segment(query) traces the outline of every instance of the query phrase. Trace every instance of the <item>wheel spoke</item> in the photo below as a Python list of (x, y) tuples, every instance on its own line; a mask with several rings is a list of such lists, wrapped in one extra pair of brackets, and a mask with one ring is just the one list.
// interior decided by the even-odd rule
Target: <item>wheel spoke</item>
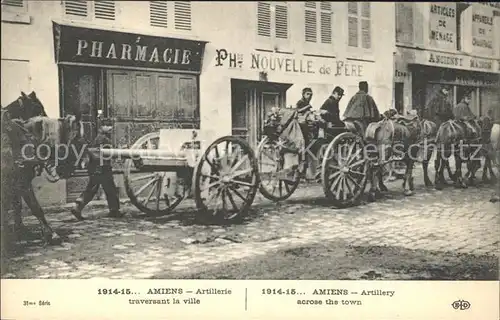
[(340, 171), (337, 171), (335, 172), (330, 175), (329, 176), (329, 180), (331, 181), (333, 179), (335, 179), (333, 178), (341, 173)]
[(235, 211), (239, 211), (239, 209), (232, 195), (231, 196), (230, 188), (226, 189), (226, 190), (228, 198), (230, 201), (232, 205), (235, 210)]
[(131, 179), (130, 178), (130, 182), (134, 182), (147, 179), (151, 178), (157, 175), (155, 174), (157, 173), (151, 173), (153, 174), (144, 175), (139, 177), (135, 177)]
[(231, 173), (231, 177), (234, 178), (242, 175), (247, 174), (252, 172), (252, 168), (247, 168), (249, 169), (239, 170), (241, 171), (236, 171)]
[(233, 167), (232, 165), (231, 171), (238, 169), (248, 158), (248, 155), (245, 154)]
[(345, 174), (342, 178), (341, 189), (340, 191), (342, 192), (342, 196), (344, 201), (347, 200), (346, 187), (345, 188), (346, 182)]
[(346, 185), (349, 192), (349, 196), (350, 195), (354, 196), (354, 193), (351, 186), (350, 187), (349, 182), (348, 175), (346, 175), (345, 184)]
[[(330, 186), (330, 190), (333, 191), (333, 190), (336, 186), (340, 180), (341, 179), (341, 175), (339, 174), (340, 175), (336, 178), (335, 179)], [(329, 179), (330, 181), (332, 180), (330, 179)]]
[(146, 199), (144, 200), (146, 201), (142, 201), (142, 204), (146, 206), (149, 201), (151, 198), (155, 190), (154, 186), (149, 193)]
[(282, 184), (283, 186), (283, 181), (281, 180), (280, 179), (278, 183), (279, 195), (282, 196), (283, 194), (283, 189)]
[(161, 198), (161, 194), (162, 184), (163, 180), (162, 179), (158, 179), (158, 181), (156, 185), (157, 194), (156, 197), (156, 210), (159, 211)]
[(338, 181), (334, 184), (332, 184), (332, 190), (335, 195), (336, 199), (339, 199), (339, 193), (342, 186), (343, 177), (344, 176), (340, 175), (339, 176), (336, 181)]
[(202, 192), (206, 191), (206, 190), (211, 188), (220, 184), (220, 180), (215, 181), (208, 184), (210, 185), (206, 186), (204, 187), (206, 188), (201, 189), (200, 192)]
[(351, 170), (348, 172), (362, 176), (366, 176), (366, 175), (365, 173), (353, 170)]
[(356, 160), (362, 150), (362, 148), (361, 148), (357, 150), (353, 156), (349, 159), (348, 160), (346, 165), (350, 166), (353, 160), (354, 162), (355, 158)]
[(253, 187), (254, 185), (250, 183), (238, 180), (232, 179), (231, 178), (231, 182), (241, 185), (249, 187)]
[(355, 184), (356, 188), (361, 189), (362, 189), (361, 185), (352, 177), (351, 177), (348, 173), (347, 178), (350, 180)]
[(362, 160), (359, 160), (354, 163), (349, 165), (349, 168), (353, 168), (359, 165), (364, 163), (365, 161), (365, 159), (360, 159)]
[(138, 191), (134, 193), (135, 197), (136, 197), (140, 194), (149, 186), (159, 180), (157, 179), (159, 178), (155, 178), (151, 180), (141, 187)]
[(231, 185), (230, 189), (240, 198), (245, 202), (246, 202), (246, 198), (237, 190), (233, 187)]
[(202, 177), (214, 179), (220, 180), (219, 176), (209, 175), (205, 174), (201, 174)]

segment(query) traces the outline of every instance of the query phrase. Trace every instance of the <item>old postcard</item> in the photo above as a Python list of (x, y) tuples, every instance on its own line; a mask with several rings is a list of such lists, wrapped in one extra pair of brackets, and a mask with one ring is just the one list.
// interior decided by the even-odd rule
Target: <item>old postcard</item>
[(70, 1), (2, 0), (1, 43), (1, 224), (2, 230), (1, 311), (3, 319), (240, 319), (499, 319), (500, 155), (500, 6), (499, 2), (159, 1)]

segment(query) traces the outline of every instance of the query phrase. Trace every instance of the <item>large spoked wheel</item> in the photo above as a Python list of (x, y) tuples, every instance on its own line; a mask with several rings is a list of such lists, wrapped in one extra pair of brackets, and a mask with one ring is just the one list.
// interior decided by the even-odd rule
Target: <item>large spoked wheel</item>
[(343, 208), (357, 204), (365, 189), (367, 183), (369, 164), (365, 158), (364, 145), (362, 138), (350, 132), (346, 132), (339, 135), (330, 143), (325, 152), (322, 165), (322, 182), (325, 195), (336, 207)]
[[(140, 210), (149, 216), (161, 216), (169, 214), (175, 209), (184, 198), (186, 191), (186, 187), (184, 183), (178, 179), (175, 172), (137, 172), (133, 159), (126, 159), (125, 164), (124, 185), (128, 196), (131, 202)], [(140, 138), (132, 145), (131, 149), (158, 149), (159, 143), (159, 132), (154, 132), (145, 135)]]
[(258, 164), (253, 150), (247, 142), (238, 138), (230, 136), (226, 136), (218, 139), (210, 145), (199, 159), (193, 175), (194, 196), (197, 208), (200, 214), (211, 220), (229, 222), (235, 221), (246, 215), (256, 195), (259, 182)]
[[(282, 201), (288, 199), (294, 192), (297, 188), (300, 182), (300, 172), (299, 159), (299, 154), (283, 153), (283, 146), (281, 140), (275, 141), (271, 141), (266, 135), (258, 145), (257, 157), (259, 164), (260, 183), (259, 188), (260, 193), (266, 198), (273, 201)], [(292, 165), (286, 163), (287, 160), (295, 160), (296, 164)]]

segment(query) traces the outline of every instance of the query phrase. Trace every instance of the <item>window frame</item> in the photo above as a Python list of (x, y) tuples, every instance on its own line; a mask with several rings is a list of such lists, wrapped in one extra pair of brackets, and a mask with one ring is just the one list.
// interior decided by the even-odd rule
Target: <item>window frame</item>
[[(303, 25), (303, 32), (304, 54), (311, 54), (322, 55), (330, 57), (336, 57), (334, 52), (335, 48), (334, 34), (335, 30), (335, 7), (333, 2), (329, 2), (330, 6), (330, 10), (325, 10), (321, 8), (321, 3), (324, 1), (316, 1), (315, 4), (316, 4), (315, 8), (307, 7), (306, 4), (312, 2), (303, 2), (301, 9), (303, 13), (304, 24)], [(306, 41), (306, 29), (307, 25), (306, 16), (306, 11), (311, 11), (315, 12), (316, 18), (316, 42)], [(330, 24), (331, 32), (331, 36), (330, 43), (322, 43), (322, 34), (321, 13), (329, 13), (331, 17), (331, 26)]]
[(68, 0), (61, 1), (62, 13), (63, 18), (66, 20), (78, 22), (84, 21), (104, 25), (115, 25), (119, 19), (119, 15), (121, 11), (121, 1), (112, 0), (114, 3), (114, 19), (104, 19), (96, 17), (95, 2), (94, 0), (85, 1), (87, 6), (87, 12), (86, 16), (82, 16), (78, 15), (70, 14), (66, 12), (66, 4)]
[[(256, 1), (254, 8), (254, 18), (255, 23), (254, 34), (256, 38), (256, 42), (259, 48), (260, 49), (277, 52), (286, 52), (290, 51), (291, 41), (292, 36), (291, 23), (291, 9), (290, 2), (284, 1)], [(270, 36), (265, 36), (259, 35), (258, 28), (259, 15), (258, 13), (259, 3), (265, 3), (270, 5)], [(277, 22), (276, 17), (276, 5), (278, 5), (286, 7), (287, 26), (287, 39), (276, 37), (276, 26)]]
[(26, 24), (31, 24), (31, 17), (28, 12), (29, 8), (28, 0), (21, 0), (22, 6), (20, 7), (4, 3), (6, 0), (1, 0), (1, 18), (2, 22), (6, 22)]
[[(352, 52), (365, 53), (370, 54), (374, 52), (373, 29), (374, 31), (373, 7), (371, 2), (359, 2), (351, 1), (346, 3), (346, 7), (347, 19), (346, 23), (347, 45), (348, 51)], [(351, 46), (349, 43), (349, 18), (354, 17), (357, 19), (357, 46)], [(362, 21), (363, 21), (369, 21), (370, 31), (370, 48), (363, 48)], [(369, 5), (370, 11), (370, 18), (364, 17), (363, 18), (362, 7), (365, 3)], [(357, 7), (357, 14), (349, 13), (349, 3), (356, 3)]]
[[(156, 30), (165, 30), (170, 32), (179, 33), (193, 33), (194, 29), (193, 16), (193, 7), (192, 2), (188, 1), (147, 1), (148, 7), (148, 28), (152, 28)], [(166, 26), (153, 25), (151, 20), (152, 6), (153, 2), (162, 2), (166, 4)], [(185, 3), (189, 4), (189, 30), (176, 27), (176, 17), (177, 7), (178, 3)]]

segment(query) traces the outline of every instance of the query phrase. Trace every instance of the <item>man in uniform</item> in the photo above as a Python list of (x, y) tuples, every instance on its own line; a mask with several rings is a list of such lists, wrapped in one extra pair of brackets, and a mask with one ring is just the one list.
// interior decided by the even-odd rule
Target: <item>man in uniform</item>
[(348, 104), (344, 113), (344, 121), (353, 121), (358, 120), (362, 122), (363, 128), (361, 129), (363, 134), (366, 127), (369, 123), (379, 121), (381, 118), (378, 108), (374, 100), (368, 93), (368, 84), (365, 80), (359, 83), (359, 90), (350, 100)]
[(304, 88), (303, 87), (302, 94), (302, 95), (301, 99), (297, 102), (296, 107), (298, 112), (301, 113), (307, 111), (312, 108), (312, 107), (310, 103), (313, 95), (312, 89), (308, 87)]
[(320, 108), (322, 118), (328, 123), (330, 123), (334, 126), (343, 127), (344, 125), (340, 119), (339, 102), (344, 95), (344, 91), (340, 86), (336, 86), (332, 92), (332, 94), (328, 97)]
[(432, 121), (437, 124), (438, 129), (442, 123), (454, 118), (452, 105), (449, 101), (449, 89), (443, 86), (436, 96), (431, 100), (427, 106), (424, 106), (422, 114), (422, 118), (428, 120)]

